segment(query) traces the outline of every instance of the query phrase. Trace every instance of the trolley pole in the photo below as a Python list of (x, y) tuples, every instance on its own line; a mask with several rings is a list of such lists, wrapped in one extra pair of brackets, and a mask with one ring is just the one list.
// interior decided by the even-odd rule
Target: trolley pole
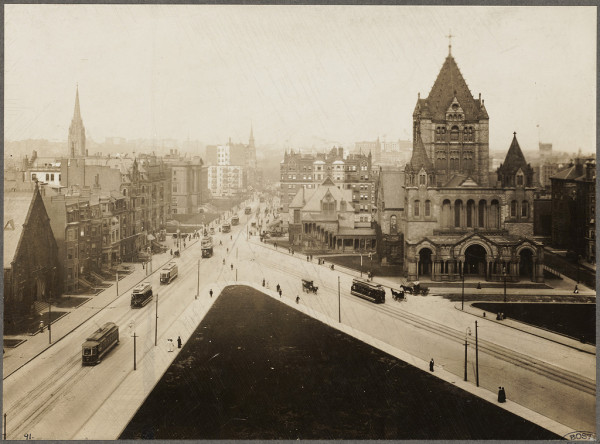
[(464, 354), (465, 352), (464, 370), (464, 381), (467, 381), (467, 346), (468, 346), (467, 342), (467, 338), (465, 335), (465, 349)]
[(461, 310), (464, 311), (464, 268), (462, 271), (462, 291), (461, 306)]
[(119, 280), (118, 269), (116, 272), (116, 286), (117, 298), (119, 294), (118, 283), (119, 285)]
[(479, 376), (478, 357), (478, 324), (476, 320), (475, 323), (475, 331), (476, 347), (475, 352), (476, 350), (476, 386), (479, 387)]
[(158, 319), (158, 301), (159, 295), (157, 292), (156, 297), (156, 301), (155, 320), (155, 346), (157, 346), (157, 337)]
[(338, 275), (338, 320), (340, 324), (341, 322), (341, 305), (340, 286), (340, 278)]
[(134, 333), (133, 337), (134, 339), (134, 372), (136, 369), (136, 340), (137, 336), (135, 332)]
[(51, 297), (49, 301), (48, 312), (48, 328), (49, 340), (49, 344), (52, 344), (51, 331), (51, 307), (52, 299)]
[(3, 434), (3, 439), (6, 440), (6, 419), (7, 415), (5, 412), (3, 416), (4, 421)]
[(199, 295), (199, 291), (200, 273), (200, 259), (198, 259), (197, 282), (197, 288), (196, 299), (197, 299)]

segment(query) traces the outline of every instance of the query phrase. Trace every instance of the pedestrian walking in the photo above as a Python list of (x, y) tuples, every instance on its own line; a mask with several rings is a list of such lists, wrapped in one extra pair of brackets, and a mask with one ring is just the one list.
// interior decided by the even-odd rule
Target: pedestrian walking
[(573, 293), (576, 294), (578, 294), (579, 293), (578, 286), (576, 283)]
[(308, 261), (309, 261), (309, 257), (307, 254), (306, 259)]
[(174, 350), (174, 345), (172, 339), (168, 339), (167, 342), (168, 352), (173, 352)]
[(233, 267), (233, 262), (231, 265), (231, 270), (233, 270), (234, 266)]
[(43, 333), (44, 329), (44, 324), (43, 320), (40, 320), (39, 326), (40, 332), (41, 333)]
[(280, 296), (281, 299), (282, 296), (282, 290), (280, 289), (279, 288), (278, 292)]
[(279, 292), (281, 287), (280, 286), (278, 283), (276, 286), (276, 291)]
[(300, 298), (297, 294), (297, 296), (295, 300), (297, 304), (299, 304)]
[(430, 371), (430, 372), (434, 372), (434, 360), (433, 357), (430, 361), (429, 365)]
[(210, 288), (209, 294), (212, 299), (213, 294), (213, 290), (211, 289)]
[(182, 341), (179, 335), (177, 339), (178, 348), (181, 349), (182, 347)]
[(172, 248), (170, 251), (170, 255), (173, 256), (173, 251)]
[(262, 286), (265, 287), (265, 279), (263, 278), (262, 282)]
[(506, 402), (506, 393), (504, 387), (501, 387), (501, 399), (503, 400), (499, 401), (503, 403)]

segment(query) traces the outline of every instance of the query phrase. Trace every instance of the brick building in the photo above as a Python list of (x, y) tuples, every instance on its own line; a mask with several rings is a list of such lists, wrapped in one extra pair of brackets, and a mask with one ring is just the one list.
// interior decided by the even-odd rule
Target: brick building
[(552, 187), (552, 245), (557, 248), (570, 250), (585, 258), (588, 262), (595, 263), (595, 183), (596, 179), (595, 160), (586, 160), (578, 158), (575, 163), (551, 177)]
[(374, 179), (371, 174), (372, 164), (372, 154), (352, 154), (344, 155), (344, 149), (340, 147), (335, 147), (328, 153), (320, 153), (316, 155), (308, 155), (292, 151), (286, 152), (280, 165), (281, 193), (281, 203), (285, 213), (291, 201), (300, 189), (316, 189), (327, 177), (341, 189), (352, 191), (352, 203), (355, 209), (355, 222), (370, 223), (375, 206), (374, 198), (375, 194), (374, 185)]

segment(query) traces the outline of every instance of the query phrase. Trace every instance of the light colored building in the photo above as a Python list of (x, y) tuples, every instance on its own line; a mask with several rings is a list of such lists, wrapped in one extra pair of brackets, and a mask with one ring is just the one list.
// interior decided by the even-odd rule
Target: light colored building
[(223, 165), (207, 166), (207, 177), (208, 189), (212, 197), (228, 197), (240, 194), (244, 191), (243, 172), (243, 167), (239, 166)]

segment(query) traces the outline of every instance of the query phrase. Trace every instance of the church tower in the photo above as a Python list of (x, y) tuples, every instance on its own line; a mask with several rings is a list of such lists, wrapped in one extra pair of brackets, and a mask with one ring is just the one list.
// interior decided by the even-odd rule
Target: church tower
[(68, 142), (69, 152), (69, 158), (79, 157), (83, 157), (87, 155), (86, 144), (85, 129), (81, 117), (79, 100), (78, 87), (77, 85), (76, 93), (74, 113), (71, 124), (69, 128)]
[(413, 115), (413, 143), (417, 143), (417, 126), (426, 151), (435, 168), (438, 185), (443, 186), (456, 175), (470, 177), (480, 186), (489, 186), (489, 117), (480, 94), (478, 100), (473, 97), (451, 53), (451, 43), (448, 55), (427, 98), (423, 99), (419, 95)]

